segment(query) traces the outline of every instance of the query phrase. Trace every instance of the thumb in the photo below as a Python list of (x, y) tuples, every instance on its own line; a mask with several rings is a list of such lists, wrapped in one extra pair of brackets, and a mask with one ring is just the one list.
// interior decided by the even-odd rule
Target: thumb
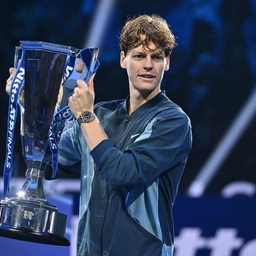
[(77, 82), (77, 84), (78, 88), (83, 89), (81, 88), (86, 88), (87, 86), (87, 85), (82, 79), (78, 79)]

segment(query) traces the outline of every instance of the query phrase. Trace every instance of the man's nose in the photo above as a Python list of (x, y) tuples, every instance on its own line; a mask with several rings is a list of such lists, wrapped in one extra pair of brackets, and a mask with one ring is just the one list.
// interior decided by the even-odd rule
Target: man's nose
[(151, 70), (153, 68), (152, 61), (151, 57), (147, 57), (145, 58), (144, 69), (149, 70)]

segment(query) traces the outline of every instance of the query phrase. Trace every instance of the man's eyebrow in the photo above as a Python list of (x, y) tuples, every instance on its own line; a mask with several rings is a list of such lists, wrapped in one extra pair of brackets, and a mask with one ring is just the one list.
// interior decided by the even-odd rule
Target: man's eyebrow
[(152, 52), (152, 55), (164, 55), (164, 52), (162, 51), (158, 51), (156, 52)]
[(133, 53), (138, 54), (146, 54), (144, 51), (140, 50), (134, 50)]
[(147, 52), (140, 50), (135, 50), (134, 49), (133, 54), (143, 54), (144, 55), (149, 54), (153, 56), (156, 55), (164, 55), (164, 52), (162, 51), (157, 51)]
[(165, 56), (164, 52), (160, 51), (156, 52), (151, 53), (152, 58), (153, 57), (158, 56), (160, 57), (161, 56)]

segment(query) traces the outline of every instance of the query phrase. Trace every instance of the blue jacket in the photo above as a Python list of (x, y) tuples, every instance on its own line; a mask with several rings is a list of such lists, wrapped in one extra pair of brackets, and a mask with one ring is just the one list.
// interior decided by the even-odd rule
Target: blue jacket
[(103, 141), (90, 152), (87, 146), (81, 130), (76, 121), (67, 124), (63, 130), (59, 144), (59, 177), (65, 173), (80, 172), (81, 178), (80, 220), (78, 229), (77, 256), (173, 256), (174, 232), (172, 209), (181, 177), (191, 148), (192, 138), (190, 120), (181, 108), (167, 98), (162, 92), (158, 95), (141, 106), (128, 117), (127, 110), (127, 100), (117, 100), (95, 104), (95, 112), (109, 139)]

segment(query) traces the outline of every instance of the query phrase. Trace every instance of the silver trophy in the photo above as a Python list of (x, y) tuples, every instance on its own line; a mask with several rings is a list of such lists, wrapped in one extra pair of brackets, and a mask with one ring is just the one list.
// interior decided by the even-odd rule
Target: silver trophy
[[(18, 63), (16, 73), (12, 84), (10, 93), (8, 127), (6, 145), (7, 145), (5, 166), (4, 173), (4, 194), (8, 191), (12, 168), (13, 136), (16, 117), (19, 108), (21, 113), (21, 134), (23, 155), (27, 165), (26, 175), (25, 173), (26, 181), (15, 197), (7, 197), (0, 202), (0, 236), (26, 241), (47, 244), (69, 246), (70, 242), (65, 236), (67, 216), (59, 212), (57, 208), (48, 202), (45, 195), (43, 187), (43, 182), (45, 175), (43, 168), (43, 159), (47, 150), (51, 149), (53, 170), (57, 167), (57, 144), (54, 138), (53, 120), (57, 111), (57, 101), (61, 83), (66, 80), (74, 68), (76, 56), (85, 55), (83, 61), (87, 70), (87, 81), (89, 75), (95, 72), (98, 66), (97, 58), (98, 52), (98, 48), (91, 48), (84, 51), (72, 47), (42, 42), (32, 41), (21, 41), (20, 46), (16, 47), (15, 59), (15, 63)], [(24, 94), (24, 102), (19, 102), (20, 93)], [(69, 109), (64, 110), (66, 118)]]

